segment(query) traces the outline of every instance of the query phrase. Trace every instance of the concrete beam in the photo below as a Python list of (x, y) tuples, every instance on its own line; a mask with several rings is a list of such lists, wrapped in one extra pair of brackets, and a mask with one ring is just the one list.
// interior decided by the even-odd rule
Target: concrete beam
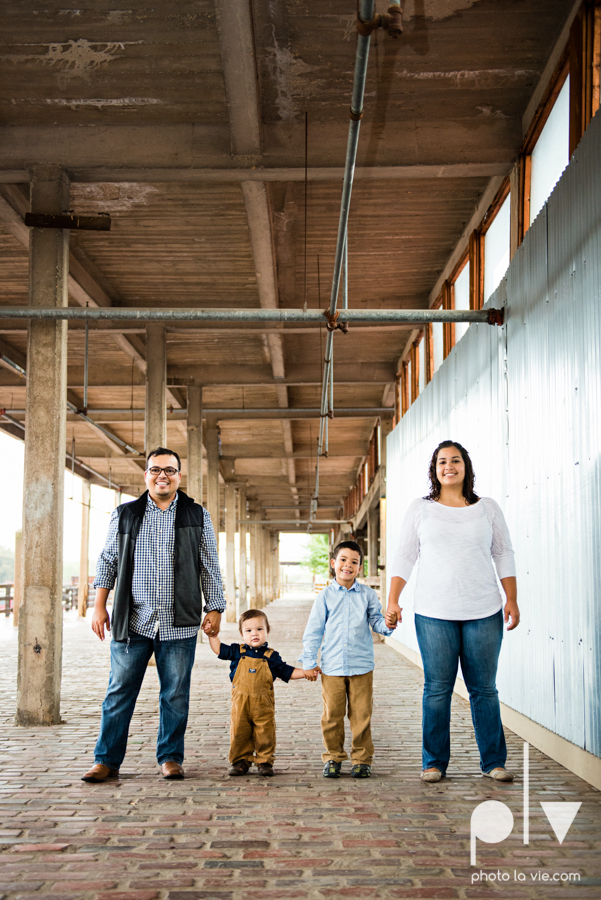
[(219, 38), (230, 126), (231, 149), (234, 155), (258, 155), (261, 151), (260, 116), (257, 86), (257, 70), (255, 56), (253, 26), (251, 14), (251, 5), (247, 3), (233, 3), (226, 0), (214, 0), (216, 21)]
[[(19, 622), (16, 724), (24, 726), (55, 725), (60, 723), (60, 698), (62, 639), (62, 585), (64, 466), (66, 447), (66, 378), (67, 334), (64, 322), (30, 322), (28, 338), (27, 421), (25, 448), (23, 523), (23, 598)], [(31, 306), (48, 307), (66, 306), (69, 244), (69, 231), (32, 228), (30, 244), (29, 302)], [(34, 169), (32, 183), (32, 212), (58, 214), (69, 210), (69, 185), (64, 173), (56, 167)]]
[[(190, 166), (182, 166), (181, 157), (182, 139), (189, 143), (190, 137), (184, 138), (182, 133), (191, 129), (165, 126), (165, 140), (170, 146), (169, 154), (178, 146), (178, 158), (171, 163), (165, 158), (163, 165), (157, 158), (136, 164), (134, 155), (142, 155), (136, 148), (141, 141), (138, 129), (119, 126), (104, 126), (103, 133), (115, 132), (114, 150), (103, 158), (97, 153), (90, 152), (90, 135), (82, 135), (82, 129), (61, 128), (62, 143), (58, 153), (77, 159), (69, 171), (73, 181), (88, 183), (110, 182), (169, 183), (240, 183), (247, 181), (301, 183), (306, 179), (303, 165), (261, 165), (262, 159), (257, 159), (257, 166), (241, 164), (238, 160), (233, 160), (231, 165), (222, 166), (223, 156), (212, 165), (203, 165), (202, 161), (190, 161)], [(371, 166), (356, 166), (354, 181), (438, 180), (442, 179), (504, 177), (510, 170), (510, 161), (487, 163), (475, 162), (401, 166), (393, 165)], [(22, 159), (29, 159), (27, 152), (19, 147), (32, 136), (37, 143), (44, 140), (46, 130), (43, 126), (27, 129), (12, 126), (10, 138), (4, 142), (4, 152), (0, 148), (0, 183), (22, 183), (28, 181), (27, 168), (23, 165), (15, 167), (7, 164), (6, 153), (11, 144)], [(312, 182), (343, 181), (344, 169), (338, 166), (313, 166), (307, 169), (307, 181)], [(112, 161), (119, 156), (118, 144), (127, 143), (128, 164), (117, 168)], [(145, 127), (150, 142), (156, 129)], [(51, 128), (54, 139), (58, 129)]]

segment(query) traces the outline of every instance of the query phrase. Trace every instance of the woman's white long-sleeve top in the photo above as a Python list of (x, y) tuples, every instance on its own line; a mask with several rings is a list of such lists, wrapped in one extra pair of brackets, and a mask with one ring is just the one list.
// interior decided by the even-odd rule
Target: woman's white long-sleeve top
[(413, 501), (407, 511), (401, 530), (400, 539), (393, 559), (391, 575), (409, 580), (415, 563), (419, 559), (414, 598), (414, 612), (425, 616), (449, 620), (467, 620), (486, 617), (494, 614), (503, 606), (493, 565), (493, 559), (499, 579), (516, 574), (513, 550), (506, 522), (498, 504), (491, 498), (483, 497), (474, 505), (458, 508), (445, 506), (439, 503), (421, 499)]

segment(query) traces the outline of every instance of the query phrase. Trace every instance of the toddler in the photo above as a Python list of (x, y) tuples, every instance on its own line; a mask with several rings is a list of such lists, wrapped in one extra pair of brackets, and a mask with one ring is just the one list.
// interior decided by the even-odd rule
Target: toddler
[(252, 764), (256, 763), (260, 776), (272, 776), (276, 742), (273, 682), (277, 676), (284, 681), (303, 678), (315, 682), (320, 671), (315, 665), (310, 672), (287, 665), (282, 659), (278, 652), (268, 647), (267, 638), (270, 628), (266, 614), (261, 610), (250, 609), (243, 613), (239, 622), (239, 631), (245, 643), (228, 645), (221, 642), (218, 637), (209, 637), (210, 646), (221, 660), (230, 660), (230, 679), (232, 683), (231, 721), (230, 728), (231, 741), (229, 757), (230, 766), (229, 776), (245, 776)]

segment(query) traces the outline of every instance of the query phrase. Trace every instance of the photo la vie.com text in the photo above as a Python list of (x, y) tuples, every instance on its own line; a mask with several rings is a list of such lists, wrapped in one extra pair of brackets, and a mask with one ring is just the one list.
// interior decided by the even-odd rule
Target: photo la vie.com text
[[(481, 803), (473, 810), (470, 825), (470, 866), (477, 867), (477, 840), (492, 844), (501, 842), (508, 838), (514, 827), (514, 819), (512, 811), (506, 804), (499, 801), (489, 800)], [(563, 871), (556, 872), (544, 870), (522, 872), (515, 868), (511, 871), (474, 871), (471, 875), (471, 884), (495, 882), (499, 883), (514, 882), (537, 884), (543, 882), (551, 884), (576, 883), (580, 882), (580, 874)], [(541, 805), (559, 843), (562, 844), (581, 806), (581, 802), (560, 801), (556, 802), (540, 802)], [(529, 792), (529, 744), (524, 741), (523, 810), (523, 844), (529, 844), (530, 797)]]

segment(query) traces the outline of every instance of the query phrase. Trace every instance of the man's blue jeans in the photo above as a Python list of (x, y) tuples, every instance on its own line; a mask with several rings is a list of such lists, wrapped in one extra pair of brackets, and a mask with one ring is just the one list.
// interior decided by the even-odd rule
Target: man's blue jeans
[(423, 747), (422, 756), (423, 768), (437, 767), (444, 775), (450, 759), (450, 732), (451, 698), (460, 660), (463, 675), (469, 694), (474, 731), (480, 755), (480, 765), (483, 773), (505, 765), (507, 753), (496, 684), (497, 665), (503, 636), (503, 613), (499, 612), (486, 618), (465, 621), (443, 620), (415, 614), (416, 631), (424, 668), (425, 678), (423, 698)]
[(191, 673), (194, 661), (197, 637), (163, 641), (157, 638), (148, 638), (130, 631), (128, 642), (111, 641), (111, 672), (106, 696), (102, 706), (101, 727), (95, 750), (95, 762), (105, 765), (112, 769), (119, 769), (125, 755), (130, 722), (150, 657), (154, 651), (160, 685), (159, 702), (160, 717), (157, 744), (157, 760), (160, 765), (167, 761), (184, 762), (184, 738), (188, 716)]

